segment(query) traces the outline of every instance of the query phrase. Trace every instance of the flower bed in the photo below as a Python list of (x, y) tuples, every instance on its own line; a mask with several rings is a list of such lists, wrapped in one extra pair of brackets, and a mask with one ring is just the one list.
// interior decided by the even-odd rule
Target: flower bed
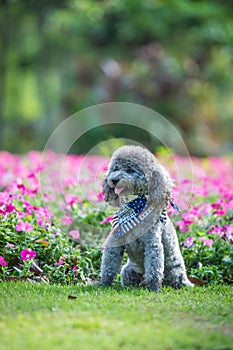
[[(34, 151), (24, 156), (13, 155), (6, 152), (0, 152), (0, 279), (20, 279), (41, 280), (53, 283), (71, 283), (96, 278), (99, 274), (102, 241), (107, 234), (110, 225), (108, 217), (112, 215), (112, 209), (104, 203), (101, 188), (101, 181), (107, 168), (107, 159), (100, 156), (55, 155), (52, 151), (42, 154)], [(179, 216), (170, 207), (168, 211), (177, 228), (182, 251), (189, 275), (200, 278), (208, 282), (233, 283), (233, 212), (232, 157), (200, 159), (192, 158), (193, 172), (187, 172), (189, 160), (175, 155), (171, 156), (162, 153), (157, 155), (161, 162), (168, 168), (178, 184), (174, 189), (174, 197), (184, 212)]]

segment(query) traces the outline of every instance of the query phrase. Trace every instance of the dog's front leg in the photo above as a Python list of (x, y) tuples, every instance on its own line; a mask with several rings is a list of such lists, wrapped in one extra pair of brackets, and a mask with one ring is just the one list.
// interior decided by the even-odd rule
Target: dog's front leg
[(193, 285), (188, 279), (185, 269), (184, 261), (181, 253), (177, 236), (176, 231), (170, 219), (168, 219), (166, 224), (167, 225), (163, 226), (162, 241), (164, 249), (165, 262), (164, 277), (164, 284), (171, 286), (175, 288), (180, 288), (183, 286), (193, 287)]
[(113, 247), (105, 248), (103, 253), (101, 265), (101, 276), (100, 285), (108, 286), (112, 284), (112, 283), (116, 277), (117, 273), (121, 272), (120, 271), (122, 261), (123, 259), (124, 249), (123, 245), (118, 247)]
[(161, 230), (159, 224), (150, 229), (150, 231), (146, 234), (147, 238), (146, 238), (144, 262), (144, 269), (145, 271), (144, 276), (144, 280), (143, 284), (147, 286), (151, 290), (157, 292), (160, 290), (162, 284), (164, 268), (164, 255), (161, 234)]

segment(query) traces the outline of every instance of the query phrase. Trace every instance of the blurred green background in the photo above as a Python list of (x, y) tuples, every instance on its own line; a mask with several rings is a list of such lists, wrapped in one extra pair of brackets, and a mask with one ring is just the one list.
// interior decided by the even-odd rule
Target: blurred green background
[[(18, 153), (34, 149), (42, 150), (50, 134), (60, 123), (74, 113), (86, 107), (105, 102), (117, 101), (138, 103), (154, 109), (172, 122), (180, 130), (191, 153), (197, 155), (231, 153), (233, 149), (233, 76), (232, 72), (233, 54), (233, 1), (148, 0), (8, 0), (0, 0), (1, 37), (0, 49), (0, 148)], [(97, 142), (107, 137), (106, 132), (111, 136), (118, 136), (119, 131), (107, 128), (92, 131), (91, 138)], [(86, 152), (89, 147), (87, 140), (79, 145), (78, 152)], [(143, 143), (153, 148), (146, 134), (139, 133)], [(130, 138), (130, 129), (126, 134)]]

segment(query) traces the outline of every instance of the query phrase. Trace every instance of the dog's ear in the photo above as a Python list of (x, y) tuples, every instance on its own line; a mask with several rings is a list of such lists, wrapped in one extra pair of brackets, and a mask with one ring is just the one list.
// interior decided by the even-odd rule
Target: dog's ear
[(163, 209), (167, 207), (171, 200), (173, 182), (168, 172), (161, 166), (158, 168), (153, 170), (151, 176), (150, 176), (148, 192), (149, 192), (149, 201), (150, 203), (160, 207)]
[(114, 189), (109, 186), (107, 179), (107, 177), (106, 176), (103, 180), (102, 187), (104, 196), (104, 200), (110, 204), (114, 206), (119, 206), (119, 201), (118, 194), (117, 196), (114, 192)]

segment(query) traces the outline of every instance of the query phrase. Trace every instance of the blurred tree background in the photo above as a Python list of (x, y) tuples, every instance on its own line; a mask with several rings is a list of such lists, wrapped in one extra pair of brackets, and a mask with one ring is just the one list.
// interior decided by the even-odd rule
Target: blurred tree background
[[(0, 148), (15, 152), (25, 152), (31, 149), (43, 149), (50, 134), (61, 122), (72, 114), (86, 107), (105, 102), (117, 101), (138, 103), (150, 107), (166, 117), (180, 130), (191, 153), (198, 155), (233, 152), (233, 76), (232, 72), (233, 54), (233, 1), (164, 0), (0, 0), (1, 41), (0, 46)], [(102, 134), (111, 131), (107, 128), (92, 133), (92, 138), (97, 140), (107, 136)], [(85, 152), (87, 147), (84, 141), (78, 151)], [(144, 141), (147, 145), (146, 135), (142, 134)]]

